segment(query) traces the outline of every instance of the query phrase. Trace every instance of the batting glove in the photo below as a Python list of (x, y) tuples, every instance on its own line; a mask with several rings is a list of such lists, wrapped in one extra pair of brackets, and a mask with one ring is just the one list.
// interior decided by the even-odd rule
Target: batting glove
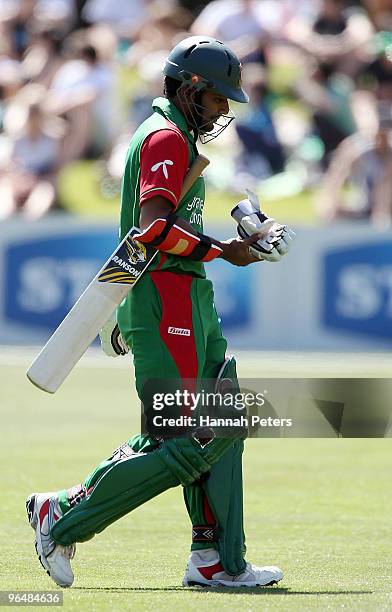
[(114, 313), (108, 321), (103, 327), (99, 333), (100, 340), (102, 349), (105, 354), (111, 357), (115, 357), (129, 353), (129, 349), (121, 333)]
[(255, 243), (249, 247), (252, 254), (260, 260), (275, 262), (279, 261), (288, 251), (296, 234), (286, 225), (281, 225), (261, 212), (258, 196), (249, 190), (246, 190), (249, 197), (241, 201), (231, 210), (231, 215), (238, 223), (237, 230), (240, 237), (244, 239), (249, 237), (256, 233), (261, 233), (262, 237)]

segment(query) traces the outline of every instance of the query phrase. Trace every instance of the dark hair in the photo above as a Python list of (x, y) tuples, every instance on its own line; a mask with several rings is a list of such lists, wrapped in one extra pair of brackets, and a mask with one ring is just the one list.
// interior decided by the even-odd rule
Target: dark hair
[(169, 99), (171, 99), (175, 97), (177, 93), (179, 86), (180, 88), (181, 82), (180, 81), (169, 76), (165, 76), (164, 81), (164, 96)]

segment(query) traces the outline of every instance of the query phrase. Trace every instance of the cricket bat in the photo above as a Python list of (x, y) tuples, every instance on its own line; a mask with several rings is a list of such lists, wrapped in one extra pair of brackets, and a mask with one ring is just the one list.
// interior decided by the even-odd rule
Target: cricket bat
[[(157, 255), (158, 251), (134, 240), (133, 236), (140, 231), (134, 226), (128, 233), (88, 286), (37, 356), (27, 371), (27, 377), (35, 386), (49, 393), (55, 393), (98, 334), (100, 330), (109, 319), (115, 309), (139, 280), (147, 268)], [(184, 179), (180, 200), (184, 197), (199, 176), (210, 162), (206, 157), (198, 154)]]

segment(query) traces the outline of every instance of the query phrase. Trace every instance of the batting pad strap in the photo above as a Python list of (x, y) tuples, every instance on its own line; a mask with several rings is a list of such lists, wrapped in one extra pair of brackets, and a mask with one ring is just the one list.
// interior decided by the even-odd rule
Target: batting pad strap
[(165, 218), (159, 218), (150, 224), (148, 228), (139, 234), (133, 237), (140, 242), (148, 244), (154, 247), (160, 251), (198, 261), (208, 262), (219, 256), (222, 252), (222, 249), (216, 245), (212, 244), (211, 239), (200, 233), (193, 235), (175, 222), (180, 218), (176, 215), (172, 214)]
[(218, 542), (218, 532), (216, 526), (212, 525), (194, 525), (192, 528), (192, 542)]

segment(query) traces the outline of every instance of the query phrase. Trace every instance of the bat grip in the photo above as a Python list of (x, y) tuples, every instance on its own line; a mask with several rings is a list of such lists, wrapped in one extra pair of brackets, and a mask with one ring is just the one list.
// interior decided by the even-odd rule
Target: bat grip
[(183, 199), (197, 179), (201, 175), (205, 168), (209, 165), (210, 161), (206, 157), (202, 155), (198, 155), (191, 166), (184, 178), (180, 199)]

